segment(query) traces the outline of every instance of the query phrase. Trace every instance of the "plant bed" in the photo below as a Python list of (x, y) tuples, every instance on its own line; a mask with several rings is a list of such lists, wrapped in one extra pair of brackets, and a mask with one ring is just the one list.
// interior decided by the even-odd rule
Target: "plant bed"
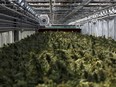
[(41, 32), (34, 34), (18, 42), (11, 44), (5, 45), (4, 47), (0, 48), (0, 87), (116, 87), (116, 43), (115, 41), (111, 39), (107, 39), (99, 37), (95, 37), (86, 35), (82, 35), (74, 32)]

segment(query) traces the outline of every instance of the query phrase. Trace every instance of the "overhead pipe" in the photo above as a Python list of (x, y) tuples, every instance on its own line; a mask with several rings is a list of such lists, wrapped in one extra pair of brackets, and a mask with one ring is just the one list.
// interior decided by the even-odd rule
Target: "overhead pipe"
[(52, 19), (53, 13), (52, 4), (52, 0), (49, 0), (49, 4), (50, 10), (50, 20), (52, 24)]
[[(74, 22), (77, 23), (79, 23), (85, 21), (83, 22), (89, 21), (95, 19), (103, 19), (104, 18), (116, 16), (115, 12), (116, 14), (116, 10), (115, 7), (116, 9), (116, 4), (113, 4), (113, 6), (111, 5), (112, 6), (108, 6), (100, 10), (95, 13), (92, 13), (88, 15), (84, 18), (82, 19), (77, 19), (79, 20)], [(105, 12), (106, 12), (107, 10), (107, 13), (102, 13)], [(99, 16), (95, 16), (96, 15), (97, 15)], [(99, 12), (99, 15), (98, 14)], [(101, 16), (101, 14), (102, 14), (102, 15)]]
[(18, 15), (25, 17), (30, 20), (34, 21), (35, 22), (39, 22), (37, 20), (31, 19), (34, 18), (34, 17), (31, 18), (19, 12), (14, 10), (14, 9), (9, 8), (4, 5), (0, 5), (0, 7), (5, 8), (5, 9), (10, 11)]
[(64, 16), (65, 17), (60, 20), (65, 21), (68, 17), (72, 15), (84, 7), (84, 6), (89, 4), (92, 0), (87, 0), (83, 2), (82, 1), (81, 5), (80, 5), (75, 8), (68, 14)]
[[(0, 21), (1, 21), (5, 23), (9, 23), (10, 25), (11, 21), (14, 25), (18, 26), (16, 25), (21, 24), (20, 27), (21, 28), (23, 28), (23, 25), (27, 25), (28, 28), (30, 25), (31, 28), (36, 27), (37, 27), (37, 25), (33, 25), (31, 22), (27, 22), (15, 17), (10, 16), (3, 14), (0, 13), (0, 15), (1, 17), (2, 15), (3, 19), (0, 19)], [(4, 20), (4, 17), (7, 18), (11, 18), (6, 20), (5, 18)], [(3, 26), (0, 26), (0, 30), (2, 27)], [(6, 26), (5, 24), (4, 28)], [(16, 21), (13, 20), (18, 20)], [(18, 21), (19, 21), (19, 22), (18, 23)], [(32, 26), (34, 27), (31, 27)], [(16, 27), (15, 26), (15, 28), (16, 28)]]
[[(27, 0), (28, 3), (49, 3), (49, 1), (47, 0)], [(90, 1), (93, 3), (108, 3), (111, 2), (107, 0), (101, 1), (95, 0)], [(70, 0), (56, 0), (56, 3), (60, 3), (58, 2), (65, 3), (70, 3)], [(82, 3), (83, 0), (75, 0), (75, 3)], [(116, 3), (116, 1), (111, 1), (113, 3)], [(52, 2), (53, 2), (53, 1), (52, 0)]]
[(0, 19), (1, 20), (8, 21), (13, 19), (14, 21), (14, 19), (23, 23), (27, 23), (32, 24), (34, 23), (28, 21), (24, 21), (16, 17), (11, 16), (4, 14), (0, 13), (0, 16), (7, 18), (9, 18), (9, 20)]

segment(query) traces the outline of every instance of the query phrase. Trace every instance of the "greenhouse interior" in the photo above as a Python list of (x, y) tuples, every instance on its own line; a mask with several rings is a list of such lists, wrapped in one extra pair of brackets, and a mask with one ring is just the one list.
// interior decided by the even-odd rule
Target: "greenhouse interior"
[(116, 87), (116, 0), (0, 0), (0, 87)]

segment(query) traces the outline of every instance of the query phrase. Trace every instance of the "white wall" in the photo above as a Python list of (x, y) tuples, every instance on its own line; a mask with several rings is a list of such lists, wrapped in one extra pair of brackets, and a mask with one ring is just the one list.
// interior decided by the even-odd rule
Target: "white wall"
[(27, 36), (31, 36), (30, 35), (35, 33), (35, 31), (19, 31), (19, 40), (26, 38)]
[[(14, 36), (15, 38), (14, 33), (14, 31), (10, 31), (6, 32), (0, 32), (0, 47), (4, 46), (3, 45), (3, 44), (12, 43), (14, 42)], [(27, 36), (32, 34), (36, 32), (34, 31), (19, 31), (19, 35), (18, 40), (20, 40), (26, 38)]]
[(13, 37), (14, 39), (13, 32), (11, 31), (7, 32), (1, 32), (0, 35), (0, 47), (4, 45), (2, 44), (13, 43), (14, 41)]
[(82, 34), (86, 34), (96, 36), (105, 36), (106, 38), (110, 37), (116, 40), (116, 17), (111, 17), (113, 18), (98, 19), (95, 21), (89, 21), (83, 24), (81, 28), (82, 28)]

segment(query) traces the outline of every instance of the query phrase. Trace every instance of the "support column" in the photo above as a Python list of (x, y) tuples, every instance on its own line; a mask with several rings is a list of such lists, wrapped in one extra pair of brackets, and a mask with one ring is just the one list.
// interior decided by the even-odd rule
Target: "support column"
[(88, 26), (89, 24), (89, 30), (88, 28), (89, 34), (90, 35), (92, 35), (92, 29), (91, 22), (89, 22)]
[(98, 20), (97, 27), (98, 36), (102, 36), (102, 30), (103, 28), (102, 29), (103, 25), (102, 22), (103, 24), (102, 20)]
[(9, 43), (13, 43), (14, 42), (13, 39), (14, 41), (13, 36), (13, 31), (9, 31)]
[(2, 34), (0, 32), (0, 47), (2, 47)]
[(14, 30), (14, 42), (19, 41), (19, 31), (18, 30)]
[(113, 40), (114, 38), (115, 35), (114, 34), (114, 29), (115, 23), (114, 22), (114, 18), (110, 20), (109, 21), (109, 38), (110, 36)]
[(114, 19), (114, 38), (116, 41), (116, 16)]
[(108, 37), (108, 24), (107, 20), (103, 20), (103, 37), (104, 35), (107, 39)]

